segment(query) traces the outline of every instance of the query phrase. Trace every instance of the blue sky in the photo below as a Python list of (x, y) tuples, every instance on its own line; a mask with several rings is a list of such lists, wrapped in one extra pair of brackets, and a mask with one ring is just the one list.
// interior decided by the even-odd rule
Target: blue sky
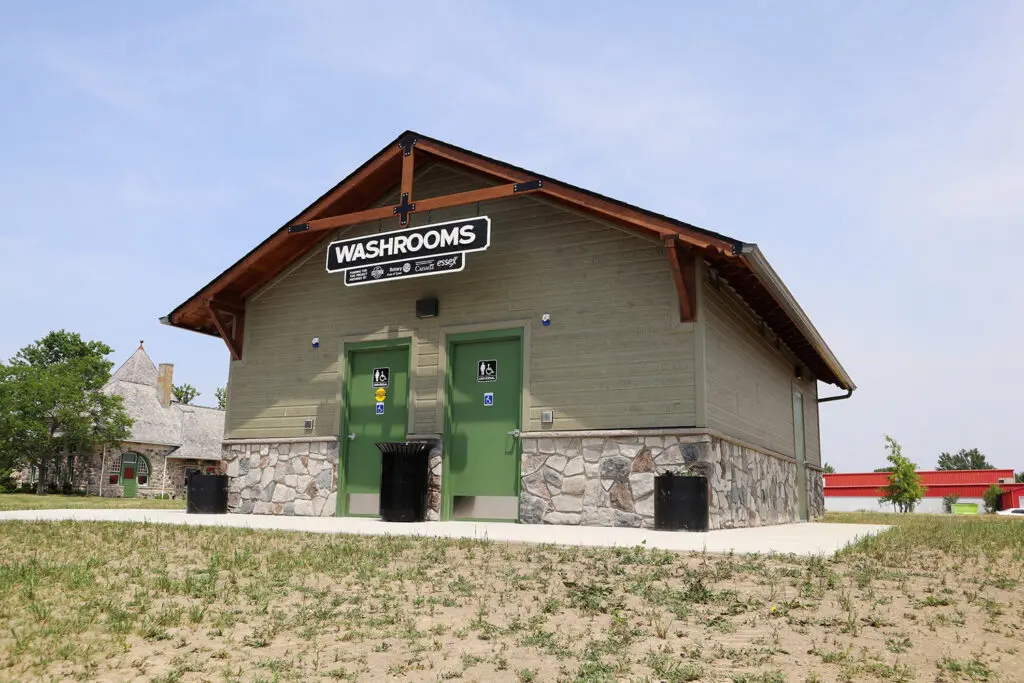
[(222, 341), (157, 324), (164, 315), (403, 130), (409, 128), (760, 245), (861, 388), (851, 400), (821, 406), (824, 458), (849, 471), (882, 464), (884, 433), (892, 434), (922, 466), (934, 466), (939, 451), (977, 446), (998, 466), (1024, 468), (1022, 319), (1020, 295), (1024, 274), (1014, 247), (1024, 218), (1024, 40), (1024, 4), (1009, 2), (810, 2), (627, 3), (592, 1), (536, 4), (471, 2), (349, 3), (344, 2), (0, 3), (0, 179), (0, 315), (0, 358), (61, 326), (108, 342), (121, 363), (143, 338), (154, 361), (174, 361), (177, 381), (197, 385), (206, 404), (226, 380), (228, 355)]

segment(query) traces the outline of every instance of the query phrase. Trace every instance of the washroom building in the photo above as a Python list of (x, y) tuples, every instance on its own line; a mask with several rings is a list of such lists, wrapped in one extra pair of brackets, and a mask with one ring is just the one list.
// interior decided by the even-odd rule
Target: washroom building
[[(257, 514), (374, 515), (379, 504), (380, 457), (375, 442), (415, 440), (431, 443), (429, 518), (620, 526), (652, 526), (654, 478), (660, 472), (692, 470), (710, 477), (712, 529), (816, 519), (824, 509), (818, 410), (823, 401), (851, 396), (854, 383), (757, 246), (676, 220), (417, 133), (405, 132), (162, 319), (170, 325), (222, 338), (231, 355), (222, 466), (231, 479), (229, 505), (233, 511)], [(823, 385), (835, 386), (831, 397), (818, 396)]]

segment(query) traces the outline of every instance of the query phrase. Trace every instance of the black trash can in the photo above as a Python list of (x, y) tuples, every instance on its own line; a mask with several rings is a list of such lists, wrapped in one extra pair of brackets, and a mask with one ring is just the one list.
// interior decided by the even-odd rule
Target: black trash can
[(229, 477), (225, 475), (205, 474), (198, 472), (193, 472), (189, 477), (186, 490), (186, 512), (194, 514), (227, 514), (228, 502), (228, 485)]
[(667, 473), (655, 477), (655, 530), (679, 530), (704, 532), (709, 530), (709, 483), (707, 477), (676, 473)]
[(382, 455), (379, 515), (384, 521), (399, 522), (425, 521), (426, 515), (429, 477), (429, 460), (430, 444), (423, 442), (384, 442), (376, 444)]

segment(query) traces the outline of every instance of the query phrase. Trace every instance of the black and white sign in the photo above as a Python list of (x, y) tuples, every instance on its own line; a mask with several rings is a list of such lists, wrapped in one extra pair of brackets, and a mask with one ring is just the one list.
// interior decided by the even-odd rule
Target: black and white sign
[(390, 367), (382, 367), (380, 368), (374, 368), (373, 373), (373, 388), (389, 388)]
[(478, 382), (492, 382), (497, 380), (497, 360), (481, 360), (478, 364)]
[(328, 246), (326, 268), (328, 273), (345, 272), (345, 284), (350, 286), (390, 280), (423, 276), (463, 270), (466, 253), (487, 250), (490, 243), (490, 218), (483, 216), (334, 241)]
[(345, 271), (345, 284), (351, 286), (366, 284), (387, 280), (400, 279), (451, 272), (457, 272), (463, 270), (465, 263), (465, 255), (459, 254), (439, 256), (403, 261), (390, 264), (367, 267), (356, 268)]

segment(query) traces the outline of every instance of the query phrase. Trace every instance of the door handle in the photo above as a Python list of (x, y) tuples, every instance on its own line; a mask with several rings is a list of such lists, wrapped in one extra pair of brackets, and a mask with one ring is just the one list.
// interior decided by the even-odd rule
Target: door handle
[(356, 438), (356, 434), (354, 433), (350, 433), (347, 435), (347, 439), (349, 440), (353, 440)]
[(514, 438), (520, 438), (521, 433), (520, 429), (517, 428), (513, 430), (508, 432), (508, 435), (512, 436)]

